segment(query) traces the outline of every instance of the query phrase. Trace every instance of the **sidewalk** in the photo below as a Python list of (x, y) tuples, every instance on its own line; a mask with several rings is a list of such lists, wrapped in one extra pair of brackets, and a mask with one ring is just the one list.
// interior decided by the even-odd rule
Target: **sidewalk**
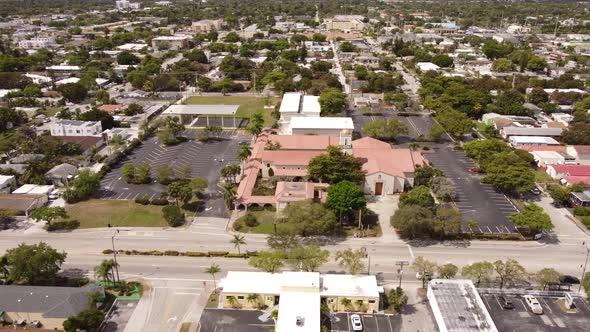
[(387, 195), (385, 196), (380, 196), (375, 198), (375, 201), (367, 204), (367, 208), (375, 212), (379, 217), (379, 221), (382, 231), (382, 235), (380, 239), (381, 242), (389, 243), (394, 242), (401, 241), (395, 230), (390, 223), (390, 219), (393, 214), (397, 210), (399, 202), (399, 195)]

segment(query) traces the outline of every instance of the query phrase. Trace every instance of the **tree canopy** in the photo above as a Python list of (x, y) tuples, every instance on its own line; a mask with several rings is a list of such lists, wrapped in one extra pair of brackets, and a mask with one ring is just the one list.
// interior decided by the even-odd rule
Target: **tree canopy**
[(8, 279), (19, 284), (52, 286), (56, 283), (61, 266), (67, 256), (65, 252), (59, 252), (45, 243), (40, 241), (40, 243), (31, 245), (21, 244), (18, 247), (8, 250), (5, 256), (9, 267)]
[(342, 181), (348, 181), (361, 184), (364, 180), (365, 174), (362, 170), (362, 161), (351, 155), (348, 155), (342, 152), (342, 150), (337, 147), (329, 146), (327, 152), (311, 159), (308, 166), (308, 174), (313, 179), (331, 184), (335, 184)]
[(388, 120), (383, 120), (381, 119), (373, 121), (365, 125), (361, 130), (370, 137), (384, 139), (390, 141), (394, 141), (397, 136), (401, 134), (408, 134), (408, 129), (406, 125), (396, 118), (392, 118)]
[(510, 215), (510, 220), (520, 227), (527, 229), (533, 233), (537, 233), (544, 230), (549, 230), (553, 228), (553, 225), (550, 217), (543, 209), (543, 208), (533, 203), (525, 205), (523, 209), (518, 213)]

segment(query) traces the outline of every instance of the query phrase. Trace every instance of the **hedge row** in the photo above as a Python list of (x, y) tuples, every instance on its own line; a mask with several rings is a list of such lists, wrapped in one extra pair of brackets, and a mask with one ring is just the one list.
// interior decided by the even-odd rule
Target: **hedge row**
[(80, 225), (79, 221), (75, 220), (66, 220), (62, 221), (55, 221), (51, 223), (46, 224), (44, 227), (48, 232), (59, 230), (70, 230), (77, 229)]
[[(149, 251), (127, 250), (117, 250), (117, 254), (122, 255), (132, 255), (155, 256), (177, 256), (200, 257), (215, 257), (238, 258), (248, 258), (252, 256), (256, 256), (258, 253), (255, 251), (248, 251), (244, 253), (231, 253), (227, 251), (216, 251), (200, 252), (192, 251), (182, 252), (171, 250), (164, 251), (154, 250)], [(101, 252), (108, 255), (113, 254), (113, 250), (109, 249), (106, 249)]]

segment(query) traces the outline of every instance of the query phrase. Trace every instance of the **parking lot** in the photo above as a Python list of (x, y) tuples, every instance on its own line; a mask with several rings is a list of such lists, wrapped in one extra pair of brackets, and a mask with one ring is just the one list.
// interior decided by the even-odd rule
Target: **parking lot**
[(258, 319), (263, 313), (262, 311), (254, 310), (224, 309), (205, 309), (201, 315), (200, 324), (200, 332), (255, 332), (274, 331), (275, 327), (274, 321), (272, 318), (265, 322)]
[(218, 117), (211, 117), (211, 115), (208, 119), (205, 117), (199, 117), (194, 120), (190, 125), (190, 127), (202, 128), (208, 126), (216, 126), (224, 128), (245, 128), (249, 122), (249, 118), (235, 118), (235, 119), (227, 117), (226, 118)]
[[(370, 314), (360, 314), (363, 325), (363, 331), (388, 332), (393, 332), (402, 331), (402, 322), (401, 315)], [(350, 317), (351, 313), (336, 313), (334, 315), (335, 319), (333, 319), (329, 331), (337, 332), (338, 331), (353, 331), (350, 321)]]
[(578, 312), (572, 313), (567, 313), (563, 311), (558, 303), (558, 298), (546, 297), (536, 297), (543, 308), (544, 313), (540, 315), (533, 314), (521, 296), (504, 296), (514, 304), (515, 309), (504, 309), (498, 300), (497, 295), (485, 294), (482, 298), (496, 326), (499, 331), (527, 331), (531, 332), (544, 331), (552, 332), (556, 331), (588, 331), (590, 326), (590, 308), (585, 300), (578, 299), (574, 299)]
[(454, 151), (451, 147), (444, 145), (433, 145), (433, 150), (429, 153), (425, 153), (425, 156), (435, 168), (441, 169), (444, 173), (454, 184), (457, 192), (456, 205), (463, 215), (462, 229), (465, 233), (471, 231), (467, 226), (468, 220), (476, 220), (480, 226), (472, 231), (482, 233), (493, 233), (498, 234), (517, 233), (515, 226), (508, 218), (510, 214), (517, 212), (516, 208), (512, 204), (504, 194), (497, 192), (492, 186), (480, 183), (480, 176), (469, 171), (469, 169), (475, 166), (472, 160), (462, 151)]
[[(240, 136), (234, 131), (223, 131), (223, 140), (201, 143), (196, 141), (194, 131), (188, 130), (184, 134), (190, 140), (173, 146), (161, 146), (156, 137), (152, 137), (145, 141), (127, 156), (107, 174), (101, 181), (100, 198), (105, 199), (132, 200), (140, 196), (147, 195), (151, 199), (159, 197), (167, 188), (155, 181), (155, 171), (158, 166), (169, 165), (176, 171), (187, 166), (191, 166), (191, 177), (201, 176), (207, 178), (209, 182), (208, 194), (212, 196), (215, 205), (223, 204), (223, 199), (220, 200), (217, 185), (219, 181), (219, 174), (222, 167), (232, 163), (237, 163), (237, 152), (239, 148), (239, 142), (245, 138)], [(136, 166), (146, 161), (151, 167), (152, 183), (139, 185), (129, 184), (124, 181), (121, 170), (126, 163), (131, 163)], [(217, 213), (224, 211), (223, 206), (209, 206), (206, 212), (213, 211)]]

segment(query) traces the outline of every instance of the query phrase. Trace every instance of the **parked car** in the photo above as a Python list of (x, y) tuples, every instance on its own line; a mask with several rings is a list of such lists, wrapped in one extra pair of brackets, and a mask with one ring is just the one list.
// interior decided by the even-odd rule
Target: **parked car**
[(535, 195), (540, 195), (541, 193), (541, 191), (536, 187), (532, 189), (531, 188), (530, 192)]
[(514, 307), (513, 303), (509, 300), (507, 300), (505, 296), (498, 296), (498, 300), (502, 308), (511, 310), (515, 308)]
[(534, 296), (530, 295), (524, 295), (524, 297), (525, 301), (533, 313), (539, 315), (543, 314), (543, 309), (538, 300)]
[(559, 203), (554, 201), (552, 204), (555, 208), (560, 208), (563, 206)]
[(360, 315), (356, 314), (352, 314), (350, 317), (353, 330), (354, 331), (361, 331), (363, 330), (363, 326), (362, 321)]
[(59, 198), (61, 194), (60, 193), (57, 189), (53, 190), (48, 196), (49, 199), (51, 200), (55, 200)]

